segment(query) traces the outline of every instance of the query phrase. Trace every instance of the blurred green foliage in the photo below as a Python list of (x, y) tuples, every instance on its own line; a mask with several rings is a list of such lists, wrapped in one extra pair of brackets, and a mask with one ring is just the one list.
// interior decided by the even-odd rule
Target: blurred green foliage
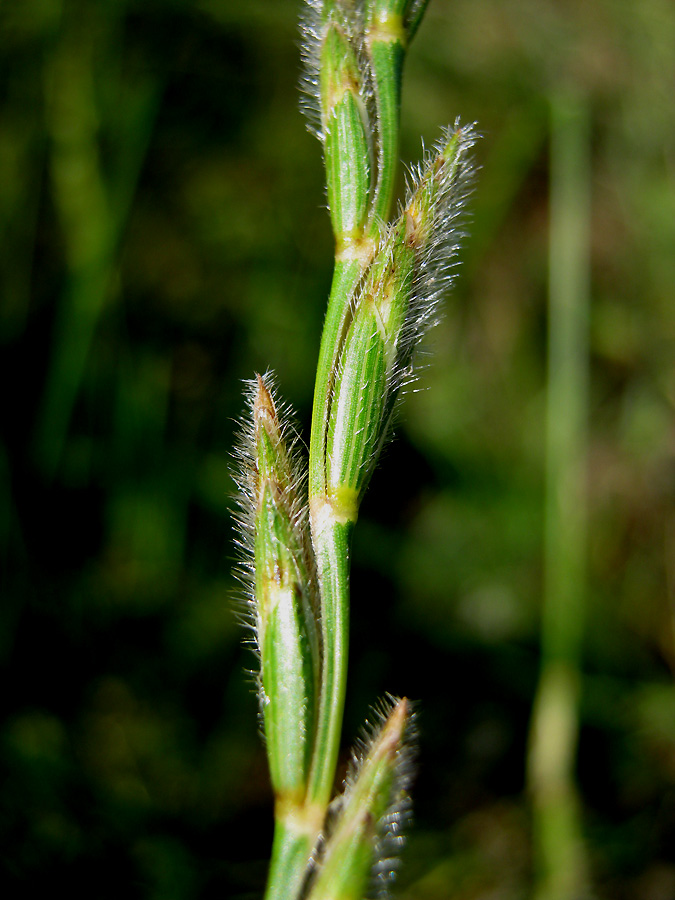
[[(1, 734), (3, 868), (12, 893), (67, 884), (71, 896), (172, 899), (252, 896), (262, 893), (272, 822), (265, 757), (256, 730), (256, 703), (242, 670), (253, 665), (236, 618), (229, 459), (242, 379), (272, 366), (306, 433), (332, 251), (319, 149), (297, 113), (297, 0), (13, 0), (0, 5), (0, 244), (3, 407), (0, 453), (1, 656), (7, 696)], [(675, 14), (671, 1), (433, 0), (411, 52), (404, 89), (402, 157), (417, 160), (420, 133), (430, 145), (444, 122), (477, 120), (483, 133), (472, 229), (456, 293), (430, 343), (433, 353), (366, 499), (354, 547), (352, 658), (345, 735), (349, 743), (374, 696), (385, 688), (421, 700), (421, 768), (415, 792), (416, 818), (398, 890), (409, 900), (509, 900), (529, 896), (532, 865), (524, 766), (528, 721), (538, 673), (542, 564), (549, 97), (569, 84), (583, 97), (591, 114), (592, 170), (589, 578), (578, 775), (593, 882), (599, 899), (667, 900), (675, 895), (675, 715), (673, 615), (675, 596), (675, 107), (672, 102)]]

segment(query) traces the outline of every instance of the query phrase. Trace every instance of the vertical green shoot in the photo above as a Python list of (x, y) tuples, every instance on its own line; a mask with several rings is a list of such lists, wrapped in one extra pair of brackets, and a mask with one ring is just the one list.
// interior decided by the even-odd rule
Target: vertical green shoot
[(329, 210), (335, 239), (335, 267), (317, 365), (310, 442), (306, 501), (292, 452), (286, 444), (267, 379), (258, 378), (251, 388), (250, 423), (244, 430), (239, 478), (241, 497), (239, 521), (247, 563), (251, 619), (261, 663), (260, 694), (272, 784), (275, 792), (275, 835), (265, 900), (295, 900), (308, 890), (313, 899), (361, 900), (373, 866), (381, 887), (389, 875), (389, 852), (400, 844), (399, 828), (409, 803), (406, 788), (410, 775), (409, 706), (401, 700), (388, 710), (381, 730), (361, 752), (361, 766), (349, 779), (338, 817), (329, 811), (339, 751), (347, 674), (350, 540), (360, 504), (387, 433), (398, 395), (412, 377), (416, 345), (436, 319), (439, 302), (452, 282), (472, 171), (469, 151), (475, 138), (472, 127), (450, 126), (412, 175), (406, 198), (394, 222), (387, 225), (395, 176), (402, 68), (406, 47), (418, 26), (427, 0), (307, 0), (302, 22), (305, 102), (311, 129), (322, 140)]
[(585, 593), (586, 543), (586, 477), (589, 275), (589, 161), (587, 112), (583, 99), (570, 93), (552, 99), (549, 324), (549, 351), (546, 448), (547, 457), (544, 602), (542, 624), (542, 667), (531, 727), (528, 779), (532, 796), (535, 855), (538, 900), (577, 900), (584, 895), (586, 877), (580, 817), (574, 783)]

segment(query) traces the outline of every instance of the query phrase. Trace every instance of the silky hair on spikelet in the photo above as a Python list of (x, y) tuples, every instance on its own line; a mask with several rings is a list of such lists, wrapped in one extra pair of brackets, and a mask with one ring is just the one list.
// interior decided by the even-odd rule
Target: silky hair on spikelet
[(320, 140), (324, 139), (321, 118), (320, 89), (320, 56), (325, 27), (322, 21), (323, 0), (306, 0), (300, 19), (301, 46), (300, 107), (301, 111), (306, 117), (308, 130)]
[[(383, 253), (387, 255), (383, 270), (394, 271), (396, 267), (397, 233), (425, 183), (435, 179), (436, 191), (424, 225), (425, 238), (416, 249), (407, 309), (401, 326), (393, 341), (391, 360), (387, 367), (378, 439), (373, 445), (370, 458), (363, 461), (363, 468), (368, 474), (364, 480), (364, 488), (390, 435), (394, 419), (404, 392), (415, 380), (420, 368), (420, 345), (427, 332), (439, 321), (441, 303), (453, 284), (467, 218), (466, 205), (473, 189), (474, 165), (470, 151), (478, 136), (473, 126), (462, 126), (457, 119), (454, 124), (445, 128), (431, 151), (425, 151), (422, 162), (409, 170), (405, 201), (399, 205), (398, 215), (380, 238), (369, 269), (363, 275), (350, 300), (348, 315), (351, 321), (357, 316), (361, 304), (366, 303), (372, 286), (369, 275)], [(452, 140), (457, 141), (457, 152), (452, 160), (445, 159), (443, 153)], [(337, 362), (338, 377), (342, 374), (344, 360), (341, 355)]]
[[(400, 863), (400, 856), (406, 840), (406, 834), (412, 819), (412, 805), (411, 788), (416, 772), (419, 737), (417, 727), (417, 715), (414, 704), (406, 700), (407, 713), (404, 737), (396, 755), (395, 770), (388, 808), (377, 824), (371, 879), (371, 888), (373, 895), (381, 899), (389, 895), (389, 889), (396, 876)], [(362, 735), (357, 742), (352, 755), (353, 775), (348, 773), (347, 780), (356, 777), (358, 770), (370, 747), (375, 743), (391, 712), (401, 701), (392, 695), (387, 695), (375, 707), (372, 714), (372, 722), (366, 721)]]
[[(391, 374), (391, 391), (397, 393), (414, 381), (416, 373), (416, 352), (422, 339), (440, 320), (440, 305), (454, 284), (462, 242), (466, 236), (466, 226), (468, 219), (467, 204), (474, 188), (475, 166), (470, 151), (479, 137), (474, 125), (461, 126), (458, 118), (454, 124), (443, 129), (442, 135), (430, 151), (423, 150), (423, 160), (408, 170), (405, 203), (399, 209), (400, 215), (404, 215), (421, 183), (428, 177), (437, 177), (438, 193), (434, 203), (428, 238), (415, 267), (409, 308), (398, 343), (397, 362)], [(432, 174), (439, 158), (453, 137), (458, 139), (459, 146), (455, 162), (441, 166), (440, 175)]]
[[(351, 752), (351, 758), (343, 784), (343, 792), (331, 802), (326, 838), (322, 849), (325, 854), (330, 852), (331, 838), (339, 827), (341, 817), (349, 803), (360, 776), (381, 739), (390, 720), (395, 713), (403, 713), (404, 727), (394, 755), (391, 783), (386, 808), (374, 824), (374, 838), (368, 897), (386, 898), (389, 894), (389, 889), (399, 867), (399, 858), (405, 842), (405, 835), (412, 816), (412, 804), (410, 791), (415, 772), (418, 742), (415, 710), (409, 700), (387, 695), (374, 708)], [(321, 868), (321, 857), (316, 864)]]
[(331, 5), (330, 13), (325, 15), (325, 0), (306, 0), (300, 17), (301, 53), (302, 68), (299, 81), (300, 93), (300, 110), (306, 119), (308, 131), (323, 143), (326, 136), (322, 119), (321, 100), (321, 52), (326, 33), (331, 26), (336, 25), (342, 30), (357, 58), (359, 71), (364, 79), (359, 95), (365, 109), (374, 123), (373, 112), (374, 94), (368, 58), (363, 42), (364, 28), (362, 3), (354, 4), (339, 2)]
[[(250, 636), (246, 641), (260, 662), (260, 645), (258, 633), (258, 615), (255, 587), (256, 568), (255, 559), (256, 517), (260, 475), (258, 471), (256, 447), (256, 403), (262, 389), (269, 398), (278, 424), (287, 462), (287, 475), (282, 492), (283, 503), (303, 556), (303, 560), (309, 579), (307, 598), (311, 606), (311, 613), (317, 622), (319, 617), (315, 565), (309, 530), (309, 515), (307, 501), (307, 479), (306, 466), (292, 408), (276, 398), (276, 380), (273, 372), (268, 370), (264, 375), (244, 380), (244, 394), (246, 409), (240, 420), (233, 455), (233, 477), (236, 487), (234, 520), (237, 534), (235, 543), (239, 556), (234, 572), (243, 589), (238, 615), (241, 624)], [(259, 671), (252, 672), (261, 704), (264, 700)]]

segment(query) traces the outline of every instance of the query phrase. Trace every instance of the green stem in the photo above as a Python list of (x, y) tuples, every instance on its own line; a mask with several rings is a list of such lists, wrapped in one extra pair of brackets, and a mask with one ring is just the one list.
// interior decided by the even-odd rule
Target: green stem
[(311, 836), (306, 833), (293, 831), (281, 818), (276, 817), (275, 824), (273, 847), (264, 900), (292, 900), (299, 895), (306, 877), (308, 862), (315, 844), (316, 836)]
[(309, 497), (324, 496), (326, 481), (325, 448), (330, 400), (336, 372), (336, 365), (345, 336), (350, 317), (349, 300), (364, 270), (364, 264), (360, 259), (356, 258), (336, 262), (321, 341), (316, 373), (310, 441), (309, 468)]
[(316, 560), (321, 605), (322, 661), (318, 722), (308, 789), (308, 801), (327, 808), (332, 791), (339, 748), (346, 686), (349, 616), (349, 557), (350, 539), (355, 516), (344, 522), (333, 515), (326, 489), (326, 445), (329, 415), (339, 359), (352, 315), (350, 302), (356, 288), (371, 260), (373, 250), (369, 242), (361, 242), (352, 246), (353, 255), (336, 260), (333, 279), (321, 341), (315, 387), (309, 451), (309, 492), (312, 538)]
[[(55, 319), (53, 348), (35, 434), (35, 455), (44, 474), (51, 479), (56, 475), (65, 451), (73, 411), (80, 392), (99, 321), (108, 298), (114, 290), (116, 255), (144, 158), (159, 103), (159, 83), (153, 76), (136, 88), (134, 99), (119, 105), (123, 111), (113, 130), (124, 135), (108, 184), (101, 158), (98, 135), (100, 114), (97, 86), (104, 48), (97, 43), (97, 36), (117, 33), (120, 14), (110, 5), (93, 6), (94, 21), (77, 13), (65, 15), (60, 38), (45, 66), (47, 130), (51, 138), (50, 159), (54, 204), (63, 235), (66, 266), (66, 284)], [(107, 69), (108, 82), (118, 87), (114, 70)]]
[(538, 876), (536, 897), (540, 900), (575, 900), (584, 895), (586, 869), (574, 775), (578, 728), (578, 703), (584, 612), (587, 516), (586, 509), (586, 475), (589, 287), (588, 282), (589, 187), (587, 111), (582, 97), (562, 94), (552, 100), (549, 326), (549, 361), (547, 407), (547, 467), (545, 541), (545, 585), (542, 624), (542, 668), (532, 724), (529, 764), (529, 778), (533, 801), (533, 827)]
[(320, 521), (324, 512), (315, 505), (313, 511), (312, 527), (322, 601), (322, 661), (321, 690), (314, 752), (308, 787), (308, 802), (326, 809), (331, 798), (339, 749), (346, 687), (349, 628), (349, 573), (350, 541), (353, 522), (340, 523), (334, 520)]
[(397, 168), (400, 112), (402, 71), (405, 54), (404, 36), (402, 31), (398, 34), (372, 39), (370, 43), (370, 55), (374, 79), (378, 129), (378, 157), (377, 176), (371, 213), (370, 232), (372, 236), (376, 236), (382, 223), (388, 219), (392, 202)]
[(62, 227), (68, 271), (65, 291), (56, 318), (53, 352), (37, 427), (36, 452), (40, 466), (49, 478), (55, 475), (64, 451), (72, 412), (83, 377), (97, 323), (111, 286), (114, 256), (114, 233), (96, 140), (98, 113), (95, 100), (93, 32), (69, 21), (45, 71), (45, 81), (48, 86), (47, 123), (51, 138), (51, 170), (55, 207)]

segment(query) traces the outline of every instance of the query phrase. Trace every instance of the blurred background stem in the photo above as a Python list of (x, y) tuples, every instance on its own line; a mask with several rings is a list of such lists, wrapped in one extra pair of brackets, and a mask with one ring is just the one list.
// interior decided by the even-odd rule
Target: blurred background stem
[[(36, 434), (36, 459), (46, 478), (52, 480), (61, 464), (74, 408), (83, 379), (97, 324), (114, 288), (117, 253), (152, 130), (160, 92), (156, 75), (138, 80), (130, 97), (114, 97), (114, 156), (110, 173), (104, 170), (100, 148), (101, 133), (109, 117), (100, 109), (102, 93), (121, 88), (118, 67), (121, 51), (124, 8), (107, 4), (81, 9), (75, 4), (65, 7), (57, 43), (45, 64), (46, 127), (50, 138), (50, 170), (54, 203), (62, 234), (66, 271), (62, 294), (55, 316), (53, 346)], [(97, 77), (96, 65), (102, 59), (107, 63), (105, 87)]]
[(540, 900), (576, 900), (585, 894), (586, 870), (580, 815), (574, 775), (577, 750), (585, 596), (587, 537), (587, 469), (589, 262), (589, 154), (588, 113), (582, 96), (562, 91), (551, 98), (548, 385), (547, 390), (545, 547), (544, 597), (541, 630), (542, 662), (532, 721), (528, 779), (532, 797), (535, 864), (537, 875), (534, 896)]

